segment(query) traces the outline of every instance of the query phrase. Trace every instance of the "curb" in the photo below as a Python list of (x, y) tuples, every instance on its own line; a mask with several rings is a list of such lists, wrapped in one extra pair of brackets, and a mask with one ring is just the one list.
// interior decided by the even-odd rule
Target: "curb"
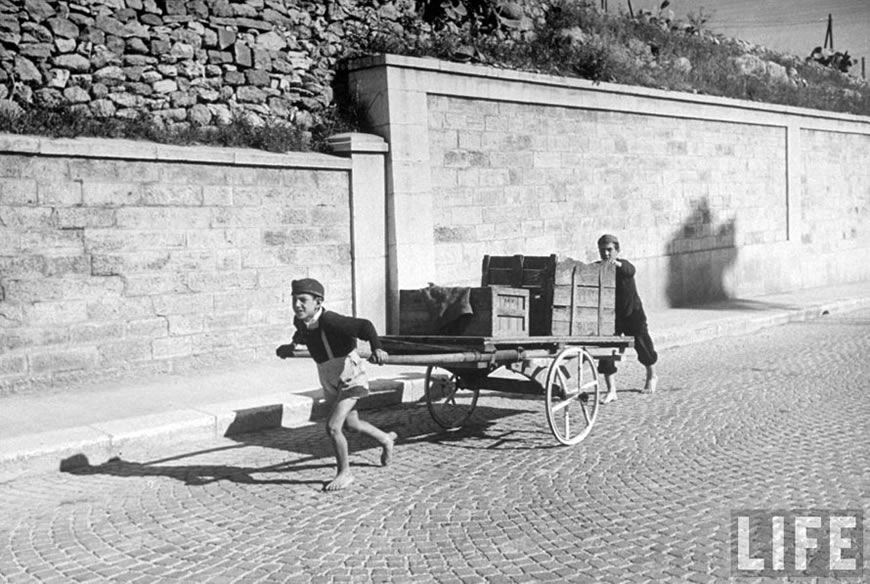
[[(0, 447), (0, 481), (38, 473), (70, 470), (94, 463), (98, 464), (115, 457), (138, 458), (142, 459), (165, 456), (167, 448), (184, 441), (204, 439), (215, 439), (279, 427), (293, 428), (313, 424), (325, 417), (326, 411), (320, 394), (294, 394), (285, 392), (255, 398), (210, 404), (158, 414), (127, 418), (5, 439)], [(715, 338), (753, 333), (762, 329), (787, 323), (811, 320), (829, 314), (847, 312), (870, 306), (870, 298), (859, 297), (814, 304), (806, 307), (784, 308), (756, 317), (745, 314), (695, 326), (673, 328), (656, 333), (656, 344), (663, 349), (707, 341)], [(359, 410), (379, 409), (421, 400), (423, 396), (423, 379), (384, 380), (372, 381), (371, 395), (359, 401)], [(629, 361), (635, 357), (627, 354)]]
[(743, 315), (706, 323), (699, 326), (667, 330), (655, 334), (655, 341), (658, 348), (667, 349), (710, 340), (716, 338), (748, 334), (767, 328), (793, 322), (801, 322), (818, 318), (827, 315), (848, 312), (870, 306), (870, 298), (849, 298), (800, 307), (779, 309), (771, 313), (755, 317)]
[[(0, 447), (0, 481), (38, 473), (73, 470), (91, 464), (99, 464), (116, 457), (137, 458), (159, 457), (165, 455), (167, 447), (186, 441), (216, 439), (279, 427), (293, 428), (313, 424), (324, 418), (327, 412), (321, 395), (289, 394), (285, 392), (256, 398), (216, 403), (157, 414), (126, 418), (5, 439)], [(380, 380), (372, 380), (371, 394), (359, 401), (359, 410), (384, 408), (418, 400), (423, 397), (422, 380)]]

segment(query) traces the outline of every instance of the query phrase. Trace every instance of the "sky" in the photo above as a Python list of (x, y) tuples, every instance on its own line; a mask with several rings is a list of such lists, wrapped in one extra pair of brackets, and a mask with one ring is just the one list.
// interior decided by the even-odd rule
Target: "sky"
[[(815, 47), (824, 45), (828, 14), (833, 16), (834, 50), (846, 52), (857, 59), (859, 63), (850, 70), (854, 74), (861, 74), (860, 57), (864, 57), (867, 62), (867, 77), (870, 78), (870, 0), (671, 0), (670, 8), (678, 19), (684, 20), (688, 12), (697, 13), (702, 6), (704, 14), (712, 14), (706, 26), (712, 30), (730, 37), (740, 38), (776, 50), (804, 57), (808, 56)], [(631, 0), (634, 8), (657, 9), (662, 0)], [(609, 7), (617, 5), (623, 0), (609, 0)]]

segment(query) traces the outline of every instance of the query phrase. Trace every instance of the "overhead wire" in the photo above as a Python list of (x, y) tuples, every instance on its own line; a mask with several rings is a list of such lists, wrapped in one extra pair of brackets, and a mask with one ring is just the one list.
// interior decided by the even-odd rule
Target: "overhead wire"
[(866, 15), (870, 27), (870, 4), (864, 0), (859, 0), (855, 4), (842, 6), (838, 5), (830, 7), (802, 7), (792, 8), (786, 13), (770, 10), (754, 16), (747, 16), (747, 8), (733, 5), (709, 9), (705, 6), (700, 7), (709, 18), (709, 24), (713, 25), (746, 27), (751, 26), (767, 26), (771, 25), (782, 26), (788, 26), (794, 24), (808, 24), (827, 20), (828, 14), (832, 14), (835, 20), (839, 18), (848, 18), (858, 15)]
[[(867, 21), (870, 29), (870, 0), (858, 0), (851, 4), (826, 7), (799, 7), (785, 14), (772, 12), (747, 19), (746, 8), (727, 4), (724, 11), (714, 7), (707, 15), (705, 6), (705, 13), (708, 17), (707, 27), (721, 32), (732, 33), (736, 31), (773, 31), (794, 28), (805, 30), (809, 27), (823, 27), (827, 21), (829, 13), (833, 18), (834, 27), (845, 22), (854, 23), (857, 17), (864, 17)], [(868, 45), (868, 41), (853, 47), (862, 53)]]
[(826, 11), (823, 13), (816, 12), (803, 14), (799, 13), (794, 13), (790, 14), (785, 18), (775, 15), (771, 15), (764, 17), (733, 19), (722, 17), (714, 12), (710, 17), (710, 23), (719, 22), (739, 26), (749, 26), (758, 24), (786, 26), (793, 24), (823, 22), (827, 20), (830, 13), (836, 21), (839, 18), (846, 18), (858, 14), (866, 14), (868, 17), (868, 25), (870, 25), (870, 10), (866, 10), (847, 11)]

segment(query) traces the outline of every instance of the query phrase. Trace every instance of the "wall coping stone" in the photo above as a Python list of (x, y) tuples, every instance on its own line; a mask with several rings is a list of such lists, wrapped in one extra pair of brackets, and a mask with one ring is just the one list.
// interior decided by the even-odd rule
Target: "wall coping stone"
[(471, 77), (478, 77), (576, 89), (589, 89), (599, 92), (630, 96), (634, 96), (703, 105), (723, 106), (770, 113), (785, 114), (865, 124), (870, 132), (870, 116), (865, 116), (760, 102), (643, 87), (591, 81), (585, 79), (557, 76), (507, 69), (501, 69), (483, 65), (456, 63), (430, 58), (423, 58), (389, 54), (380, 54), (350, 60), (344, 67), (350, 71), (354, 71), (380, 67), (392, 67)]
[(63, 138), (59, 139), (9, 134), (0, 134), (0, 153), (118, 159), (171, 162), (194, 162), (208, 164), (228, 164), (240, 166), (311, 168), (320, 169), (351, 170), (353, 162), (346, 158), (327, 154), (291, 152), (280, 154), (250, 149), (167, 145), (142, 141), (95, 138)]
[(348, 132), (330, 136), (327, 140), (330, 147), (334, 152), (343, 153), (385, 153), (389, 151), (389, 147), (385, 140), (379, 136), (371, 134), (352, 132)]

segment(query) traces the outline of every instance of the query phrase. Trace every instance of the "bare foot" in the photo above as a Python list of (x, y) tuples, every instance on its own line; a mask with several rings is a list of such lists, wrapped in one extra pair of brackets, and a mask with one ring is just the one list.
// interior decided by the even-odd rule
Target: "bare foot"
[(324, 488), (325, 491), (334, 491), (341, 490), (349, 486), (353, 482), (354, 478), (350, 472), (341, 472), (329, 483)]
[(394, 432), (390, 432), (386, 435), (388, 436), (388, 441), (382, 445), (381, 462), (381, 466), (388, 466), (391, 462), (394, 443), (398, 435)]
[(657, 386), (658, 378), (655, 376), (648, 379), (647, 380), (644, 388), (644, 392), (655, 393)]
[(608, 392), (605, 397), (600, 400), (600, 403), (605, 404), (610, 403), (616, 400), (617, 399), (617, 395), (615, 391), (611, 392)]

